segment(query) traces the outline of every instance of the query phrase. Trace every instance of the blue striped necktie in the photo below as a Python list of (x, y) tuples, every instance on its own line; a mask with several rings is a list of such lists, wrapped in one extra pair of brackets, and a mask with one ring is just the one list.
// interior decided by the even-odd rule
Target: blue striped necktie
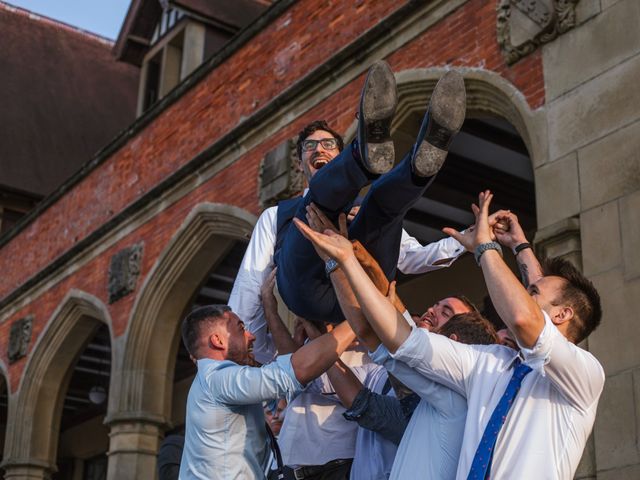
[(502, 397), (496, 406), (486, 427), (474, 457), (467, 480), (484, 480), (489, 479), (491, 461), (498, 434), (507, 417), (509, 411), (525, 377), (531, 370), (529, 366), (522, 364), (519, 358), (516, 358), (514, 371), (511, 379)]

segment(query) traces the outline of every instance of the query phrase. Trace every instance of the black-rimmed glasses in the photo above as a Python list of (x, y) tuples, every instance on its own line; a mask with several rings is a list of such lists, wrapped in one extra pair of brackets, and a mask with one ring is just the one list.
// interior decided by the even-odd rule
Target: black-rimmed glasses
[(318, 144), (322, 145), (325, 150), (332, 150), (337, 148), (338, 143), (335, 138), (322, 138), (324, 139), (314, 140), (310, 139), (302, 141), (302, 151), (312, 151), (316, 149)]

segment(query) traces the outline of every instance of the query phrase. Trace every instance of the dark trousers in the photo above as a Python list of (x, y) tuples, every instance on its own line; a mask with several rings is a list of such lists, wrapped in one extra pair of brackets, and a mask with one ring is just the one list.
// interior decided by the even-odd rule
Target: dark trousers
[[(306, 223), (306, 206), (313, 202), (336, 224), (340, 213), (347, 213), (361, 189), (371, 183), (371, 187), (363, 200), (360, 211), (349, 227), (349, 238), (359, 240), (378, 262), (389, 280), (395, 277), (402, 231), (402, 222), (406, 213), (421, 197), (433, 178), (417, 178), (412, 174), (409, 154), (389, 172), (372, 181), (371, 177), (353, 156), (351, 144), (333, 160), (314, 175), (309, 186), (309, 190), (294, 215)], [(302, 317), (315, 322), (340, 322), (344, 319), (330, 281), (324, 273), (324, 265), (311, 244), (290, 221), (278, 234), (283, 236), (280, 248), (275, 257), (278, 268), (277, 279), (279, 292), (290, 310)]]

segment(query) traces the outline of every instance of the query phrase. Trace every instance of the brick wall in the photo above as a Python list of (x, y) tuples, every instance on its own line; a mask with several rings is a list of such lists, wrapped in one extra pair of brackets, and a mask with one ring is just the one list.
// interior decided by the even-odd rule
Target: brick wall
[[(137, 199), (282, 91), (402, 5), (397, 0), (337, 1), (301, 0), (216, 69), (86, 177), (0, 250), (0, 298), (4, 298), (16, 288)], [(302, 125), (316, 118), (325, 118), (343, 132), (352, 123), (362, 80), (361, 76), (251, 151), (230, 166), (124, 238), (116, 245), (36, 298), (0, 326), (0, 356), (6, 365), (10, 322), (27, 314), (35, 315), (32, 346), (56, 308), (71, 288), (78, 288), (107, 302), (107, 271), (111, 254), (140, 241), (145, 242), (140, 284), (192, 207), (203, 201), (230, 203), (258, 214), (257, 179), (259, 162), (266, 153), (285, 139), (295, 135)], [(496, 42), (495, 0), (472, 0), (387, 59), (395, 70), (447, 65), (483, 68), (498, 72), (519, 88), (533, 109), (544, 104), (544, 87), (540, 54), (536, 52), (510, 68), (505, 65)], [(109, 306), (116, 337), (125, 331), (136, 292)], [(25, 362), (23, 358), (9, 369), (11, 391), (16, 390)]]

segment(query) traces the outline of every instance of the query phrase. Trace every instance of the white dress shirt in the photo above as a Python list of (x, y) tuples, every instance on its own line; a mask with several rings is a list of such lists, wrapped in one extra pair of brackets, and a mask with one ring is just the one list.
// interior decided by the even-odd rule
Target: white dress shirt
[[(253, 353), (257, 361), (264, 364), (272, 361), (276, 353), (275, 346), (269, 334), (260, 297), (260, 288), (274, 266), (273, 259), (277, 233), (277, 206), (266, 209), (259, 218), (256, 224), (233, 286), (228, 303), (231, 308), (244, 322), (248, 329), (256, 338), (253, 348)], [(398, 264), (399, 270), (406, 274), (418, 274), (450, 266), (466, 250), (454, 239), (449, 237), (433, 243), (423, 246), (414, 238), (410, 236), (403, 230), (401, 240)]]
[[(497, 439), (491, 469), (491, 479), (572, 479), (593, 426), (598, 400), (603, 388), (605, 376), (601, 365), (591, 354), (568, 341), (558, 330), (545, 312), (545, 325), (533, 349), (522, 349), (520, 354), (533, 371), (526, 376)], [(420, 329), (414, 329), (408, 338), (392, 357), (401, 360), (421, 374), (455, 390), (467, 399), (468, 411), (457, 476), (461, 480), (467, 477), (476, 450), (485, 428), (513, 373), (512, 367), (518, 351), (498, 345), (465, 345)]]
[(416, 478), (416, 472), (420, 472), (420, 477), (425, 479), (450, 480), (455, 479), (460, 451), (463, 439), (467, 408), (466, 398), (451, 389), (425, 377), (404, 363), (391, 358), (387, 349), (381, 344), (376, 351), (370, 354), (373, 361), (383, 366), (404, 384), (420, 396), (421, 400), (414, 411), (397, 450), (389, 479), (398, 480)]
[(180, 480), (245, 479), (263, 479), (270, 463), (270, 449), (267, 435), (262, 400), (284, 397), (289, 398), (303, 387), (295, 377), (289, 355), (283, 355), (272, 363), (261, 368), (241, 366), (231, 361), (218, 361), (210, 359), (200, 359), (197, 363), (197, 372), (189, 392), (187, 401), (185, 441), (179, 476)]
[[(291, 401), (286, 409), (283, 423), (278, 440), (284, 464), (293, 467), (315, 465), (322, 465), (332, 460), (354, 458), (358, 424), (346, 420), (342, 414), (347, 410), (341, 403), (325, 373), (312, 382)], [(354, 373), (361, 382), (365, 382), (368, 370), (378, 368), (374, 363), (362, 364), (362, 357), (356, 352), (347, 351), (340, 357), (348, 366), (353, 367)]]

